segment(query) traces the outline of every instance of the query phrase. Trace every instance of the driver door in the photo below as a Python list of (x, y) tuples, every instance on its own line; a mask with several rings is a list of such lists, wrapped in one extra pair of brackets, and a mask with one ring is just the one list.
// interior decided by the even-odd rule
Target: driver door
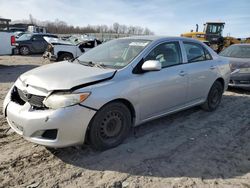
[(162, 65), (162, 69), (159, 71), (154, 71), (146, 72), (138, 76), (140, 84), (139, 82), (140, 87), (139, 91), (140, 105), (140, 117), (142, 121), (155, 117), (162, 115), (179, 107), (185, 104), (187, 99), (187, 91), (188, 81), (187, 77), (188, 75), (185, 68), (185, 64), (183, 64), (180, 46), (179, 42), (167, 42), (157, 46), (146, 56), (145, 61), (150, 60), (159, 60)]

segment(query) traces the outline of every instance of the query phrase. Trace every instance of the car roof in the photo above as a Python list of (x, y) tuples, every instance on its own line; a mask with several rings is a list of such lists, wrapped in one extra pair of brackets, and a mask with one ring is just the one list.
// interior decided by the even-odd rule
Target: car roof
[(171, 36), (165, 36), (149, 35), (144, 35), (142, 36), (133, 36), (121, 38), (122, 39), (134, 39), (149, 40), (153, 41), (164, 40), (181, 40), (194, 41), (198, 42), (196, 41), (200, 42), (198, 40), (190, 38), (185, 37)]
[(55, 34), (45, 33), (30, 33), (33, 35), (40, 35), (53, 36), (57, 36)]

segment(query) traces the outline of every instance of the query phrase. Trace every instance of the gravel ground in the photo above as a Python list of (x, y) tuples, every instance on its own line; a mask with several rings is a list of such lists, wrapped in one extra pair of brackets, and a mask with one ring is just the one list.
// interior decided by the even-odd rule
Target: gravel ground
[(2, 113), (2, 106), (3, 100), (8, 90), (19, 75), (28, 70), (41, 65), (50, 63), (39, 56), (26, 57), (14, 56), (0, 56), (0, 172), (0, 187), (92, 187), (130, 187), (134, 188), (145, 187), (241, 187), (250, 188), (250, 93), (243, 90), (232, 90), (225, 92), (220, 107), (214, 112), (205, 112), (197, 107), (147, 123), (134, 129), (122, 145), (104, 152), (97, 152), (87, 146), (79, 147), (71, 147), (63, 149), (50, 149), (30, 143), (10, 130)]

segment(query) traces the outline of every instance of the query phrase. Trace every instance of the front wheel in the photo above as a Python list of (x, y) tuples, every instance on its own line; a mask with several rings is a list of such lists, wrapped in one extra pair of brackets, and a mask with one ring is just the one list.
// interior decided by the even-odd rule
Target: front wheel
[(70, 53), (65, 53), (61, 54), (58, 58), (58, 61), (64, 61), (73, 59), (73, 55)]
[(208, 111), (212, 111), (216, 110), (219, 105), (220, 104), (223, 93), (223, 88), (222, 84), (218, 81), (215, 81), (210, 90), (206, 101), (205, 102), (201, 107), (205, 110)]
[(129, 132), (132, 123), (130, 110), (123, 104), (118, 102), (114, 102), (106, 105), (99, 110), (90, 123), (89, 138), (90, 143), (93, 148), (99, 150), (104, 150), (112, 148), (120, 144), (127, 136)]

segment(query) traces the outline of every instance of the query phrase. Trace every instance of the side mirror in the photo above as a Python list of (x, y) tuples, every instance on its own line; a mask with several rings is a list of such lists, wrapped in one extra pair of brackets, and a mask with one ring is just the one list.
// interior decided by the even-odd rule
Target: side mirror
[(145, 61), (142, 66), (142, 70), (147, 71), (157, 71), (161, 70), (162, 67), (160, 62), (157, 60), (147, 60), (149, 61)]

